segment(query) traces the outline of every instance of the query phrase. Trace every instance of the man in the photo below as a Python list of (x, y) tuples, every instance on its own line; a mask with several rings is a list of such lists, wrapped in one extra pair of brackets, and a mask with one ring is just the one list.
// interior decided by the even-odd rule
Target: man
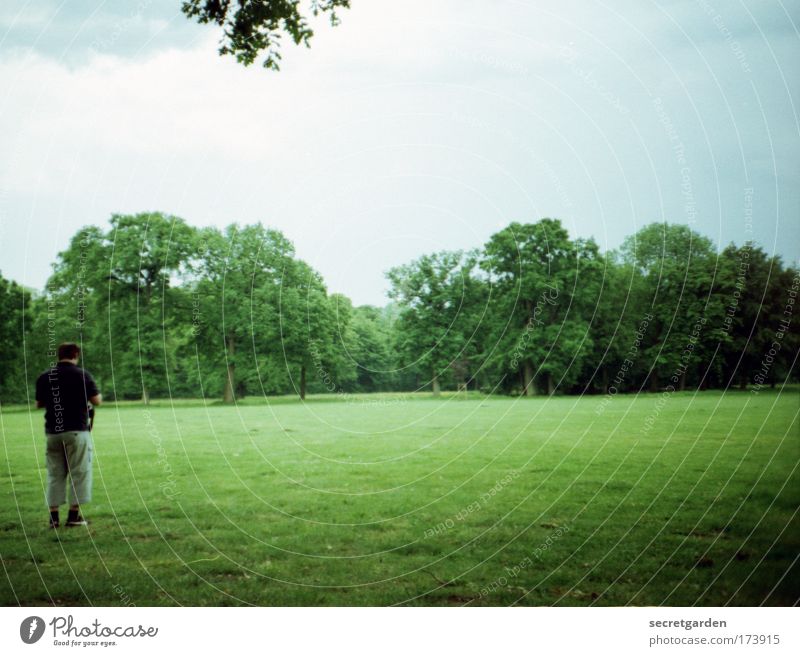
[(70, 505), (66, 526), (71, 527), (88, 525), (80, 511), (81, 505), (91, 500), (92, 477), (92, 441), (90, 432), (88, 403), (97, 406), (101, 404), (102, 398), (91, 375), (77, 366), (80, 355), (80, 347), (74, 343), (63, 343), (58, 348), (58, 362), (38, 377), (36, 384), (36, 396), (37, 408), (46, 408), (45, 417), (47, 480), (47, 502), (50, 508), (50, 528), (59, 528), (59, 507), (66, 503), (65, 482), (70, 479)]

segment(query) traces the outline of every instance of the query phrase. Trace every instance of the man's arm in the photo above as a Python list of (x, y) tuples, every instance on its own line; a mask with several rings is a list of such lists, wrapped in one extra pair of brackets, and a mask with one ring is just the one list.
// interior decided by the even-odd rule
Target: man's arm
[(95, 381), (89, 372), (84, 371), (84, 383), (88, 401), (94, 406), (99, 406), (102, 402), (102, 396)]
[(42, 382), (42, 378), (40, 375), (36, 382), (36, 408), (39, 409), (46, 407), (44, 400), (44, 391)]

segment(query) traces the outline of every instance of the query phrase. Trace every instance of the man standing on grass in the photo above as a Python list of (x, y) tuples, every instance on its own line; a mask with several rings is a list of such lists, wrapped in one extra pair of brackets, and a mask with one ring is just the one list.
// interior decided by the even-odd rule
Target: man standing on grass
[(80, 506), (91, 500), (92, 474), (92, 442), (90, 430), (88, 402), (95, 406), (100, 405), (102, 398), (91, 375), (77, 366), (81, 349), (76, 343), (64, 343), (58, 346), (58, 362), (38, 377), (36, 384), (36, 398), (37, 408), (45, 408), (45, 417), (47, 480), (47, 502), (50, 508), (50, 528), (59, 528), (59, 506), (66, 503), (65, 482), (70, 479), (70, 507), (66, 527), (87, 525), (80, 512)]

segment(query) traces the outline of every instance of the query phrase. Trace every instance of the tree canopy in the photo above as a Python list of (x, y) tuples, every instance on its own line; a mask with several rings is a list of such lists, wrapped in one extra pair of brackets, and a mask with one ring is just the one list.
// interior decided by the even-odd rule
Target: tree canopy
[(384, 307), (356, 306), (343, 294), (330, 294), (321, 275), (299, 257), (287, 236), (260, 223), (197, 229), (181, 218), (157, 212), (112, 216), (106, 228), (90, 226), (78, 230), (57, 258), (44, 291), (28, 290), (0, 276), (0, 339), (4, 346), (0, 371), (0, 401), (28, 400), (28, 385), (53, 362), (56, 344), (71, 340), (82, 344), (84, 365), (92, 371), (108, 399), (211, 397), (231, 404), (245, 397), (284, 394), (335, 393), (470, 390), (518, 395), (577, 393), (609, 394), (627, 391), (775, 385), (798, 378), (794, 364), (800, 345), (792, 311), (800, 284), (800, 273), (754, 244), (730, 245), (717, 252), (709, 240), (681, 224), (652, 223), (625, 240), (619, 250), (602, 254), (594, 240), (572, 237), (557, 218), (512, 223), (490, 236), (481, 249), (429, 253), (387, 271), (391, 302)]
[(182, 10), (186, 16), (205, 24), (216, 24), (224, 29), (219, 52), (223, 55), (229, 54), (235, 56), (238, 62), (248, 66), (263, 54), (263, 66), (278, 71), (281, 59), (280, 44), (282, 35), (288, 35), (294, 43), (308, 46), (314, 33), (309, 23), (309, 16), (327, 14), (333, 26), (339, 23), (339, 9), (349, 8), (351, 0), (310, 0), (305, 10), (297, 0), (183, 0)]

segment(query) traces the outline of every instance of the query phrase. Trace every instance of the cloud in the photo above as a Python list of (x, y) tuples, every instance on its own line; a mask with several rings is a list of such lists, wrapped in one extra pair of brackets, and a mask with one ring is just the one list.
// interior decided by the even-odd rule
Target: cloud
[(195, 40), (208, 32), (201, 26), (187, 20), (180, 10), (180, 2), (166, 2), (154, 0), (135, 0), (131, 2), (98, 2), (94, 0), (71, 0), (65, 3), (54, 0), (38, 0), (34, 3), (11, 0), (0, 5), (0, 52), (29, 51), (74, 66), (86, 65), (90, 57), (98, 52), (124, 57), (135, 57), (165, 48), (191, 47)]
[[(681, 168), (652, 100), (659, 97), (687, 152), (697, 210), (696, 228), (722, 242), (741, 240), (742, 188), (753, 185), (760, 218), (755, 239), (794, 259), (798, 253), (798, 228), (784, 218), (800, 210), (797, 190), (783, 181), (796, 179), (798, 138), (792, 104), (797, 98), (796, 45), (782, 27), (768, 43), (754, 37), (746, 41), (749, 78), (716, 25), (697, 3), (672, 3), (666, 9), (698, 37), (697, 49), (677, 35), (657, 8), (634, 3), (624, 17), (597, 5), (501, 2), (489, 9), (483, 2), (370, 2), (356, 2), (336, 29), (320, 23), (310, 49), (285, 45), (282, 72), (243, 67), (217, 54), (219, 30), (194, 24), (157, 2), (136, 13), (127, 3), (38, 5), (33, 15), (3, 8), (0, 23), (14, 26), (0, 49), (0, 182), (0, 237), (4, 245), (4, 273), (40, 288), (57, 252), (80, 224), (104, 224), (110, 213), (161, 209), (202, 225), (261, 220), (284, 231), (331, 285), (360, 302), (381, 303), (384, 270), (427, 251), (478, 246), (503, 222), (559, 216), (575, 235), (595, 235), (604, 247), (613, 247), (642, 224), (655, 220), (686, 221)], [(99, 34), (115, 39), (104, 47), (91, 46)], [(733, 27), (742, 17), (726, 12), (723, 17)]]

